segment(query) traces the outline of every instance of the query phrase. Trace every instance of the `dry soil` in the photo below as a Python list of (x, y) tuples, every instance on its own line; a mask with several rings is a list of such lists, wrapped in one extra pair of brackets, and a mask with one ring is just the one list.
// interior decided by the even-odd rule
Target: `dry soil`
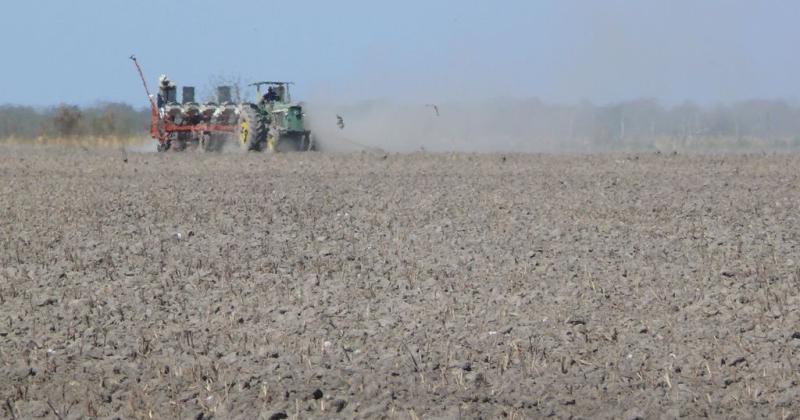
[(139, 153), (105, 150), (2, 146), (0, 160), (0, 416), (8, 418), (402, 418), (561, 418), (786, 417), (800, 414), (800, 220), (800, 156), (762, 156), (373, 154), (265, 154)]

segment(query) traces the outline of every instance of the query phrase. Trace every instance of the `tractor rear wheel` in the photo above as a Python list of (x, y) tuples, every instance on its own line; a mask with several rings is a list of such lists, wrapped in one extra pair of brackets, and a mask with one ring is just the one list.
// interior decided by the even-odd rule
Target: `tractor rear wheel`
[(267, 137), (267, 129), (266, 125), (253, 108), (244, 106), (241, 110), (238, 123), (238, 138), (240, 146), (243, 150), (249, 151), (253, 150), (258, 151), (262, 149)]

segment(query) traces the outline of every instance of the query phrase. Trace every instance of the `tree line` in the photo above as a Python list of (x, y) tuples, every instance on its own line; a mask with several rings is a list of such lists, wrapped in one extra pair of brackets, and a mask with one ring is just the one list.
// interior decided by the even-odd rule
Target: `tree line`
[(146, 133), (149, 125), (150, 114), (148, 109), (136, 109), (128, 104), (108, 102), (85, 107), (80, 107), (75, 105), (61, 104), (53, 107), (39, 108), (17, 105), (0, 105), (0, 138), (11, 138), (30, 139), (44, 137), (76, 137), (80, 136), (101, 137), (114, 137), (123, 138), (137, 136)]
[(694, 142), (705, 142), (713, 144), (714, 140), (727, 141), (729, 145), (750, 144), (755, 141), (770, 146), (789, 146), (800, 147), (800, 107), (783, 100), (750, 100), (728, 105), (720, 105), (705, 107), (688, 102), (672, 107), (663, 107), (656, 100), (642, 99), (606, 106), (593, 106), (585, 103), (575, 107), (567, 106), (552, 111), (551, 117), (560, 122), (560, 135), (570, 138), (590, 139), (593, 144), (605, 145), (646, 144), (657, 139), (670, 140), (688, 145)]
[(598, 150), (642, 149), (658, 142), (678, 144), (685, 148), (722, 146), (729, 147), (760, 145), (772, 148), (785, 147), (800, 147), (800, 106), (781, 100), (751, 100), (725, 105), (703, 106), (688, 102), (672, 106), (665, 106), (653, 99), (641, 99), (605, 105), (597, 105), (586, 102), (575, 105), (549, 104), (536, 99), (501, 101), (488, 105), (485, 111), (470, 110), (471, 119), (480, 127), (497, 127), (493, 129), (511, 139), (548, 139), (565, 146), (585, 145)]

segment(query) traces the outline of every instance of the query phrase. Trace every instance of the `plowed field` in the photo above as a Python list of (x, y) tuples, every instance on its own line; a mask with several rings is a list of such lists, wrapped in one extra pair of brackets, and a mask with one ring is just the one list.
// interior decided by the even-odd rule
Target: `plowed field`
[(781, 417), (800, 414), (800, 158), (794, 155), (764, 156), (369, 154), (281, 154), (128, 153), (126, 162), (121, 151), (3, 146), (0, 157), (0, 417), (11, 418), (414, 418), (564, 418)]

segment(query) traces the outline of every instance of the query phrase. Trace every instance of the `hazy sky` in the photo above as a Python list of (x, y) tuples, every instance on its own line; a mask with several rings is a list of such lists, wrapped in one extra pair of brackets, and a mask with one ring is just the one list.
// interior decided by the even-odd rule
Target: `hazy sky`
[(373, 98), (401, 100), (438, 101), (503, 97), (537, 97), (550, 101), (573, 102), (585, 99), (600, 103), (646, 96), (670, 103), (692, 100), (702, 103), (726, 102), (751, 97), (797, 99), (800, 95), (800, 1), (745, 0), (590, 0), (442, 1), (431, 0), (375, 1), (238, 1), (4, 0), (0, 23), (3, 63), (0, 75), (0, 103), (44, 105), (62, 102), (88, 104), (98, 101), (123, 101), (144, 106), (146, 100), (128, 55), (137, 54), (152, 85), (161, 72), (182, 84), (207, 85), (212, 76), (238, 77), (245, 82), (263, 79), (289, 79), (297, 82), (296, 99), (352, 101)]

